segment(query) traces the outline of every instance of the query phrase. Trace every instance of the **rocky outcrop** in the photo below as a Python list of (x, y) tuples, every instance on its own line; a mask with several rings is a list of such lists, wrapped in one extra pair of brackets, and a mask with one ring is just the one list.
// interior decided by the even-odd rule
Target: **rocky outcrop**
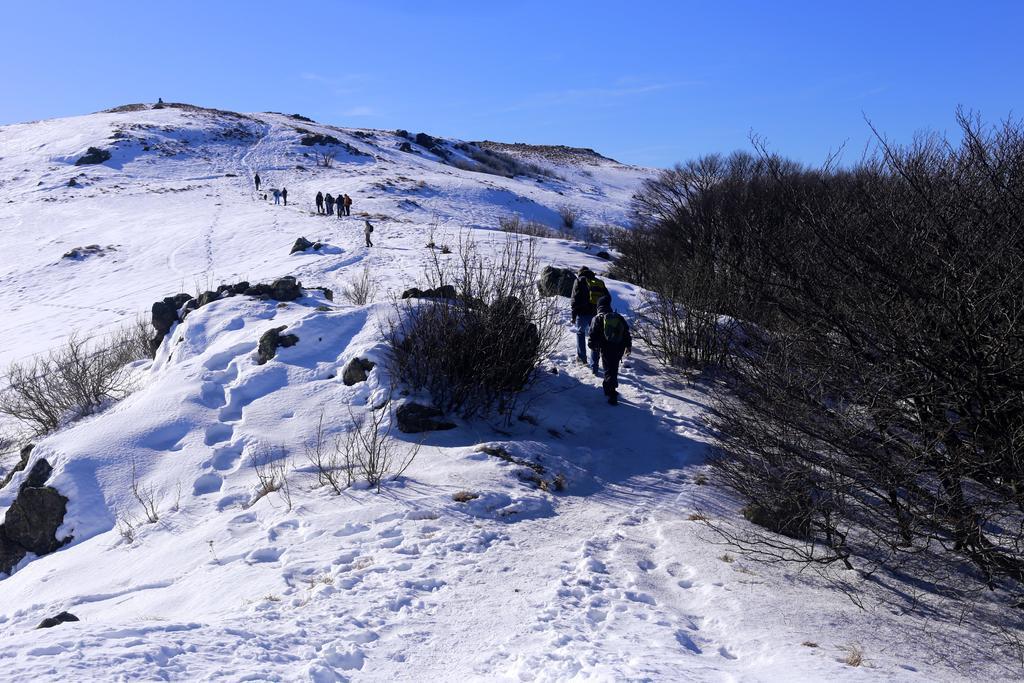
[(24, 470), (27, 465), (29, 457), (34, 448), (34, 444), (28, 444), (19, 451), (19, 461), (13, 466), (11, 470), (7, 472), (2, 482), (0, 482), (0, 488), (6, 487), (16, 473)]
[(361, 358), (352, 358), (344, 367), (342, 371), (342, 381), (347, 386), (351, 386), (366, 381), (369, 373), (375, 366), (374, 362)]
[(415, 298), (430, 298), (457, 299), (457, 293), (453, 285), (443, 285), (438, 287), (424, 290), (414, 287), (404, 291), (401, 296), (402, 299)]
[(420, 433), (429, 431), (446, 430), (455, 428), (455, 424), (438, 418), (443, 418), (443, 412), (436, 408), (414, 403), (405, 403), (396, 410), (396, 419), (399, 430), (404, 433)]
[[(151, 347), (154, 353), (174, 324), (182, 321), (193, 311), (217, 300), (238, 295), (243, 295), (280, 301), (293, 301), (303, 296), (304, 292), (302, 285), (294, 276), (284, 276), (268, 284), (264, 283), (253, 285), (245, 281), (234, 284), (222, 284), (214, 291), (204, 292), (195, 299), (189, 294), (181, 293), (164, 299), (153, 304), (151, 321), (156, 333), (151, 342)], [(329, 288), (315, 287), (310, 290), (321, 290), (327, 300), (333, 300), (333, 293)]]
[(78, 617), (66, 611), (64, 611), (52, 617), (46, 618), (36, 627), (37, 629), (50, 628), (66, 622), (75, 622), (80, 621)]
[(257, 363), (261, 365), (266, 363), (274, 357), (278, 348), (284, 347), (286, 348), (294, 345), (300, 340), (295, 334), (279, 334), (286, 329), (285, 325), (269, 330), (261, 336), (258, 344), (257, 357)]
[(576, 275), (571, 269), (559, 268), (551, 266), (545, 266), (542, 270), (537, 284), (539, 293), (543, 296), (562, 296), (567, 298), (571, 297), (573, 285), (576, 279)]
[(44, 485), (52, 472), (52, 466), (44, 459), (40, 459), (33, 466), (7, 511), (3, 523), (0, 527), (0, 572), (9, 574), (18, 563), (29, 553), (42, 556), (53, 552), (72, 540), (70, 536), (60, 539), (56, 537), (57, 530), (63, 523), (66, 512), (68, 499), (53, 488)]
[(75, 166), (100, 164), (110, 159), (112, 154), (108, 151), (94, 147), (88, 147), (86, 154), (79, 158), (75, 163)]

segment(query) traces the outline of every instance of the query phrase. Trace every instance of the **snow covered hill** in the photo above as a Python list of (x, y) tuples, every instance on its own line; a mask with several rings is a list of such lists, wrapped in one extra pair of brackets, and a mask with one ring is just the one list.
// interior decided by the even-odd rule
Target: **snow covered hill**
[[(374, 301), (360, 307), (311, 289), (291, 303), (240, 296), (216, 300), (191, 313), (163, 342), (155, 359), (133, 367), (138, 389), (127, 398), (38, 441), (31, 455), (54, 465), (47, 483), (69, 499), (58, 537), (74, 540), (51, 555), (25, 557), (0, 585), (0, 657), (5, 677), (71, 680), (919, 680), (1012, 679), (1020, 670), (988, 657), (987, 647), (951, 622), (926, 620), (884, 607), (862, 610), (817, 577), (734, 557), (700, 522), (704, 516), (738, 521), (734, 504), (702, 482), (710, 441), (704, 419), (714, 384), (685, 385), (662, 375), (641, 347), (624, 373), (620, 407), (605, 404), (596, 378), (576, 363), (566, 304), (563, 337), (547, 365), (556, 370), (531, 389), (520, 420), (455, 420), (456, 429), (428, 433), (410, 469), (377, 492), (358, 485), (336, 495), (319, 480), (305, 453), (322, 421), (324, 442), (343, 436), (390, 392), (382, 333), (392, 296), (423, 282), (428, 240), (457, 250), (468, 234), (485, 252), (498, 250), (508, 237), (498, 224), (514, 215), (558, 230), (567, 211), (580, 226), (628, 225), (628, 197), (652, 171), (620, 164), (588, 150), (447, 140), (399, 132), (338, 128), (283, 114), (238, 114), (194, 107), (133, 105), (94, 115), (0, 127), (0, 365), (29, 360), (76, 332), (97, 337), (142, 313), (164, 296), (294, 275), (306, 286), (340, 290), (367, 267), (378, 288)], [(542, 264), (605, 270), (596, 248), (566, 237), (536, 239)], [(263, 365), (255, 357), (263, 333), (283, 326), (299, 340)], [(312, 202), (317, 190), (353, 197), (352, 217), (318, 216)], [(287, 468), (290, 493), (259, 494), (268, 452)], [(629, 316), (639, 302), (636, 287), (608, 279), (617, 308)], [(355, 357), (376, 362), (366, 381), (346, 386), (341, 369)], [(288, 207), (275, 205), (252, 187), (256, 171), (267, 188), (288, 188)], [(0, 510), (10, 508), (28, 468), (0, 491)], [(327, 245), (318, 252), (288, 253), (300, 235)], [(64, 610), (80, 619), (42, 631), (34, 627)], [(103, 163), (75, 165), (92, 147), (111, 154)], [(373, 248), (362, 247), (365, 218), (375, 225)], [(157, 521), (147, 524), (141, 498), (155, 506)], [(864, 651), (864, 666), (848, 666), (851, 651)], [(407, 452), (419, 442), (413, 435), (397, 434)]]

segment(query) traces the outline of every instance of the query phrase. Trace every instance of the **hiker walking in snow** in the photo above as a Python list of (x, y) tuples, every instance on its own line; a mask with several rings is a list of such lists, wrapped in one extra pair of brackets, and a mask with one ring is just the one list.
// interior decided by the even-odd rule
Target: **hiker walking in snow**
[(281, 193), (278, 189), (273, 189), (272, 194), (273, 194), (274, 202), (275, 205), (279, 205), (281, 200)]
[[(582, 364), (587, 365), (587, 337), (589, 333), (591, 323), (597, 311), (596, 304), (604, 296), (608, 294), (607, 286), (588, 267), (584, 266), (579, 269), (577, 279), (573, 286), (571, 297), (571, 312), (572, 322), (576, 325), (577, 335), (577, 357)], [(599, 370), (600, 355), (596, 349), (591, 349), (590, 365), (594, 374), (598, 374)]]
[(370, 220), (365, 220), (364, 231), (366, 247), (372, 247), (373, 245), (370, 236), (374, 229), (373, 225), (368, 221)]
[(351, 210), (352, 200), (350, 196), (344, 193), (343, 198), (343, 205), (346, 217), (351, 215)]
[(256, 173), (254, 179), (255, 184), (255, 188), (257, 192), (260, 190), (261, 179), (258, 173)]
[(605, 375), (602, 385), (604, 393), (610, 405), (617, 405), (618, 368), (623, 355), (631, 353), (631, 337), (628, 324), (623, 317), (612, 309), (611, 296), (606, 294), (597, 302), (597, 313), (591, 324), (589, 336), (589, 345), (591, 349), (600, 352), (604, 366)]
[(326, 209), (326, 215), (333, 215), (334, 211), (334, 207), (335, 201), (334, 197), (329, 193), (325, 195)]
[(318, 191), (315, 200), (316, 205), (318, 214), (324, 214), (324, 197), (322, 193)]
[(342, 193), (339, 193), (336, 200), (337, 208), (336, 212), (339, 219), (343, 217), (345, 212), (344, 209), (344, 201)]
[(287, 206), (287, 198), (288, 192), (286, 188), (281, 189), (281, 196), (284, 202), (284, 206)]

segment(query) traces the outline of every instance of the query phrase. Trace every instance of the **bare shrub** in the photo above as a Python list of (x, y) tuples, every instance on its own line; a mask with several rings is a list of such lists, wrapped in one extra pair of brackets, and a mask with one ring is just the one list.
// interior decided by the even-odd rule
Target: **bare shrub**
[(358, 275), (343, 285), (340, 289), (340, 293), (343, 298), (354, 305), (362, 306), (372, 301), (377, 291), (377, 281), (372, 277), (369, 264), (364, 264)]
[(455, 298), (397, 300), (388, 335), (393, 377), (412, 388), (428, 390), (438, 407), (470, 417), (496, 411), (511, 419), (519, 393), (536, 379), (539, 365), (550, 352), (557, 335), (557, 320), (553, 302), (540, 296), (535, 285), (537, 268), (533, 241), (509, 236), (494, 258), (483, 258), (470, 236), (461, 237), (457, 258), (443, 260), (435, 255), (428, 266), (427, 279), (430, 286), (452, 288)]
[(545, 238), (551, 238), (563, 236), (561, 234), (545, 225), (535, 221), (523, 221), (519, 215), (513, 215), (499, 218), (499, 226), (502, 231), (522, 236)]
[(840, 647), (840, 650), (845, 652), (842, 662), (851, 667), (858, 667), (863, 665), (865, 660), (865, 649), (860, 645), (856, 643)]
[(395, 422), (392, 403), (389, 399), (381, 405), (372, 408), (364, 418), (358, 420), (353, 416), (353, 426), (348, 434), (349, 438), (344, 442), (346, 451), (345, 459), (355, 464), (361, 479), (380, 493), (382, 481), (400, 476), (407, 470), (417, 455), (420, 447), (419, 443), (409, 447), (391, 437)]
[(291, 462), (284, 448), (278, 445), (262, 445), (251, 455), (251, 463), (257, 478), (257, 484), (253, 498), (246, 507), (250, 507), (264, 497), (272, 493), (279, 493), (286, 506), (287, 511), (292, 511), (292, 499), (289, 475), (291, 468)]
[(318, 167), (329, 168), (333, 167), (336, 156), (336, 152), (332, 151), (323, 151), (321, 152), (316, 152), (316, 163)]
[(131, 490), (133, 495), (142, 508), (146, 523), (153, 524), (160, 520), (160, 507), (163, 497), (155, 485), (144, 486), (139, 481), (137, 475), (136, 461), (133, 457), (131, 471)]
[(576, 227), (578, 216), (578, 212), (576, 208), (568, 204), (563, 204), (558, 207), (558, 213), (562, 220), (563, 225), (566, 229), (571, 231)]
[(125, 365), (139, 358), (149, 356), (149, 348), (145, 341), (146, 331), (136, 324), (94, 343), (73, 333), (60, 347), (30, 361), (12, 363), (2, 376), (7, 387), (0, 393), (0, 413), (21, 422), (35, 434), (40, 435), (54, 431), (66, 423), (93, 413), (109, 402), (123, 398), (132, 390), (131, 375)]
[(306, 457), (316, 472), (318, 485), (330, 487), (335, 494), (340, 494), (354, 482), (355, 465), (351, 457), (352, 449), (347, 446), (347, 440), (343, 437), (334, 439), (329, 442), (324, 428), (324, 415), (321, 411), (313, 436), (305, 443), (305, 451)]

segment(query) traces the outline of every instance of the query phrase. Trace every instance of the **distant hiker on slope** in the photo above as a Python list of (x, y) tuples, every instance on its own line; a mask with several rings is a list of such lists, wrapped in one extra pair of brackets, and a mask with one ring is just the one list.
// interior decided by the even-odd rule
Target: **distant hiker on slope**
[(315, 200), (316, 205), (318, 214), (324, 214), (324, 197), (322, 193), (318, 191)]
[(366, 247), (372, 247), (373, 245), (370, 236), (374, 229), (373, 225), (368, 221), (370, 220), (365, 220), (364, 231)]
[[(577, 331), (577, 356), (579, 361), (586, 366), (587, 360), (586, 345), (591, 323), (596, 312), (596, 303), (602, 297), (609, 293), (605, 285), (588, 267), (584, 266), (579, 269), (577, 279), (573, 286), (571, 297), (571, 316)], [(598, 352), (595, 348), (591, 353), (590, 365), (594, 374), (598, 374), (600, 365), (600, 357)]]
[(284, 206), (287, 206), (287, 200), (288, 192), (286, 188), (281, 189), (281, 195), (284, 202)]
[(589, 338), (589, 348), (600, 352), (604, 366), (605, 376), (602, 384), (604, 393), (610, 405), (617, 405), (618, 368), (623, 354), (631, 354), (631, 337), (629, 327), (626, 321), (620, 314), (613, 311), (610, 296), (605, 294), (597, 303), (597, 313), (591, 324)]
[(334, 197), (329, 193), (325, 195), (326, 211), (326, 215), (333, 215), (334, 211), (334, 207), (335, 201)]
[(343, 198), (343, 205), (346, 217), (351, 215), (351, 210), (352, 200), (350, 196), (344, 193)]
[(254, 176), (255, 188), (257, 192), (260, 190), (261, 179), (258, 173)]
[(276, 205), (280, 204), (281, 198), (281, 193), (278, 189), (273, 189), (272, 193), (274, 200), (274, 204)]

